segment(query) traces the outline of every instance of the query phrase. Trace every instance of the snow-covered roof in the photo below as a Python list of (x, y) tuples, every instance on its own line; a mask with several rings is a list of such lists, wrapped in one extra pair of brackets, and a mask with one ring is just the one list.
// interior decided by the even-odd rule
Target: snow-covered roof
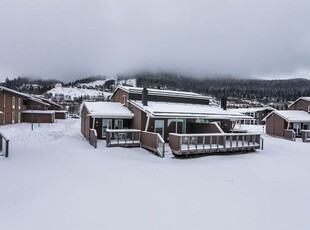
[(40, 99), (28, 94), (19, 92), (15, 90), (4, 87), (5, 86), (0, 86), (0, 91), (3, 90), (14, 93), (27, 98), (28, 99), (36, 102), (39, 103), (49, 106), (51, 105), (49, 104), (44, 102)]
[(310, 101), (310, 97), (299, 97), (299, 98), (289, 105), (288, 107), (290, 107), (298, 101), (301, 100)]
[(274, 108), (270, 107), (254, 107), (250, 108), (243, 108), (233, 109), (229, 109), (229, 111), (243, 113), (250, 113), (262, 111), (267, 110), (275, 110)]
[(40, 100), (42, 100), (42, 101), (47, 103), (51, 105), (54, 105), (60, 108), (64, 107), (60, 105), (53, 101), (46, 98), (42, 95), (32, 95), (32, 97), (37, 98)]
[(84, 105), (90, 115), (88, 116), (99, 118), (117, 118), (130, 119), (134, 117), (134, 115), (128, 108), (124, 107), (121, 103), (117, 102), (83, 102), (82, 109)]
[[(187, 98), (202, 99), (207, 100), (212, 99), (212, 97), (199, 94), (191, 92), (178, 91), (168, 90), (164, 90), (148, 88), (148, 94), (151, 95), (155, 95), (173, 97)], [(119, 85), (113, 94), (117, 91), (118, 87), (126, 92), (131, 93), (142, 94), (142, 92), (143, 88), (139, 87), (120, 86)]]
[(148, 102), (148, 106), (144, 106), (140, 101), (135, 101), (129, 100), (130, 103), (146, 113), (152, 117), (173, 118), (194, 118), (217, 119), (228, 119), (232, 120), (243, 119), (253, 119), (252, 117), (248, 116), (242, 114), (221, 109), (220, 107), (216, 107), (207, 105), (187, 104), (176, 103), (154, 102)]
[(284, 119), (288, 122), (310, 122), (310, 114), (304, 111), (298, 110), (275, 110), (272, 112), (263, 119), (264, 120), (265, 120), (270, 116), (273, 114), (276, 114)]
[(36, 114), (54, 114), (55, 112), (56, 111), (48, 110), (26, 110), (21, 112), (27, 114), (33, 114), (31, 113)]
[(50, 104), (42, 101), (41, 99), (30, 96), (27, 98), (32, 101), (34, 101), (41, 104), (48, 106), (50, 106)]

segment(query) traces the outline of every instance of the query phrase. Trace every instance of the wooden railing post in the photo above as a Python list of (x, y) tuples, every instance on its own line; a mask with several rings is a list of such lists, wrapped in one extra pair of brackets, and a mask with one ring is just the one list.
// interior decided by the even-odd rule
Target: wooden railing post
[[(5, 157), (8, 158), (9, 154), (9, 140), (6, 140), (6, 144)], [(2, 140), (1, 141), (2, 143)]]

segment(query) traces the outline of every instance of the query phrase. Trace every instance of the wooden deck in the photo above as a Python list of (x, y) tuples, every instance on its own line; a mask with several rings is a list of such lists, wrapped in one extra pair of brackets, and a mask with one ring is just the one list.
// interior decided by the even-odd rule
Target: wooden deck
[(245, 152), (254, 151), (263, 147), (263, 141), (260, 136), (260, 134), (254, 133), (216, 133), (212, 134), (169, 134), (169, 145), (171, 149), (173, 154), (178, 155), (204, 154), (220, 153), (235, 152)]
[(106, 146), (109, 147), (117, 147), (115, 146), (122, 147), (140, 147), (140, 130), (132, 129), (116, 129), (118, 130), (107, 129), (106, 134)]

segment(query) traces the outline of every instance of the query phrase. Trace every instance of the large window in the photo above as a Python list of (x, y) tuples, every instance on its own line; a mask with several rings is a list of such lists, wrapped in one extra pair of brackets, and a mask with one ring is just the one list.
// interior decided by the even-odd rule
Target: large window
[(18, 112), (18, 123), (22, 122), (21, 121), (21, 112)]
[(117, 119), (115, 119), (114, 124), (114, 129), (123, 129), (123, 120)]
[(12, 115), (12, 123), (15, 123), (15, 112), (13, 110)]
[(19, 98), (18, 101), (18, 109), (21, 109), (21, 98)]
[(15, 109), (15, 97), (12, 97), (12, 108)]
[(185, 119), (168, 119), (168, 132), (171, 133), (185, 133)]

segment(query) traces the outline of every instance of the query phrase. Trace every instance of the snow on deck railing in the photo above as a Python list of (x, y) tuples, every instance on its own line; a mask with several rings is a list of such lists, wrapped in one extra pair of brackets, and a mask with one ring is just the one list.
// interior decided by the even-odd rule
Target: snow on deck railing
[(1, 150), (0, 156), (4, 156), (4, 157), (8, 158), (9, 154), (9, 142), (8, 138), (6, 138), (0, 131), (0, 152)]
[(106, 145), (109, 146), (135, 146), (140, 144), (140, 130), (136, 129), (107, 129), (106, 132)]
[(309, 142), (310, 140), (310, 130), (301, 130), (301, 135), (303, 143), (304, 142)]
[(258, 149), (262, 149), (263, 145), (263, 140), (260, 133), (217, 133), (185, 134), (181, 134), (171, 133), (169, 136), (169, 145), (173, 153), (178, 155), (191, 154), (221, 152), (231, 152), (246, 151)]
[(296, 141), (296, 132), (292, 129), (285, 129), (284, 132), (284, 138), (294, 141)]

